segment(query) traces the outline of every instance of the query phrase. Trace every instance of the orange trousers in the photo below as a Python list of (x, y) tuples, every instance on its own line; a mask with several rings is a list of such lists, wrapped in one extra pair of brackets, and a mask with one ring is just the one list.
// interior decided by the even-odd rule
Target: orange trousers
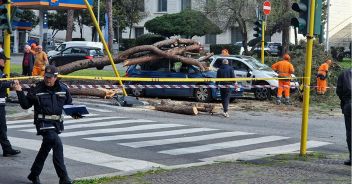
[(44, 76), (45, 71), (41, 69), (44, 67), (40, 66), (34, 66), (33, 65), (32, 76)]
[(284, 91), (285, 97), (290, 97), (290, 80), (285, 79), (283, 80), (279, 80), (279, 85), (277, 93), (277, 97), (282, 97), (282, 94)]
[(325, 94), (327, 89), (327, 82), (326, 78), (325, 80), (321, 80), (318, 76), (317, 81), (317, 93), (320, 94)]

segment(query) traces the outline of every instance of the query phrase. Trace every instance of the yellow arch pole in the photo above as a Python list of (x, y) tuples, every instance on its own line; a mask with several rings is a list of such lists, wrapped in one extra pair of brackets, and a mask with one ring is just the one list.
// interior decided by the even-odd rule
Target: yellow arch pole
[[(94, 14), (90, 5), (87, 0), (84, 0), (84, 1), (89, 12), (92, 20), (96, 29), (97, 29), (100, 39), (102, 42), (107, 53), (112, 66), (116, 77), (120, 78), (120, 76), (119, 72), (118, 72), (116, 67), (109, 49), (107, 44), (100, 29), (99, 25)], [(125, 88), (122, 88), (123, 93), (126, 97), (127, 95)], [(122, 80), (118, 79), (120, 85), (123, 86)]]
[(302, 117), (301, 136), (300, 155), (305, 157), (306, 153), (307, 146), (308, 128), (309, 105), (310, 97), (310, 88), (311, 74), (312, 56), (314, 32), (314, 26), (315, 4), (315, 0), (310, 0), (309, 29), (307, 37), (307, 44), (305, 69), (304, 88), (304, 95), (303, 100)]
[[(6, 58), (8, 58), (5, 63), (4, 72), (6, 74), (6, 78), (10, 78), (10, 64), (11, 48), (10, 49), (11, 41), (11, 33), (7, 30), (5, 30), (4, 33), (4, 54)], [(8, 18), (11, 18), (11, 1), (9, 0), (8, 2), (10, 3), (6, 4), (5, 4), (7, 11), (8, 9), (7, 15), (8, 13)], [(10, 92), (9, 88), (8, 90), (7, 88), (7, 94), (11, 93)]]

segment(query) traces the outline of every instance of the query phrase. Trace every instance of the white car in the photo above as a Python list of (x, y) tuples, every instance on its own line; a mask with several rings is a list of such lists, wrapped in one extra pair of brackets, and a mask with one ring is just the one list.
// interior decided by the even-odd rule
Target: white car
[[(259, 61), (252, 57), (248, 56), (238, 55), (222, 56), (218, 55), (214, 55), (214, 56), (210, 58), (210, 70), (216, 71), (222, 64), (223, 59), (227, 59), (234, 69), (235, 77), (242, 78), (277, 78), (279, 75), (268, 66), (259, 62)], [(245, 91), (254, 92), (255, 98), (261, 100), (270, 99), (273, 94), (276, 94), (276, 89), (278, 86), (278, 80), (249, 80), (247, 81), (239, 81), (238, 84), (243, 85), (245, 90)], [(291, 79), (291, 87), (294, 86), (294, 89), (290, 89), (293, 91), (299, 87), (299, 83)], [(270, 88), (264, 87), (256, 87), (252, 85), (270, 85)], [(292, 78), (296, 76), (292, 74)]]
[(92, 47), (96, 47), (100, 48), (103, 53), (103, 44), (101, 42), (97, 42), (79, 41), (68, 41), (70, 42), (66, 42), (62, 43), (53, 50), (52, 50), (47, 53), (48, 57), (51, 57), (59, 53), (63, 50), (70, 47), (83, 46)]

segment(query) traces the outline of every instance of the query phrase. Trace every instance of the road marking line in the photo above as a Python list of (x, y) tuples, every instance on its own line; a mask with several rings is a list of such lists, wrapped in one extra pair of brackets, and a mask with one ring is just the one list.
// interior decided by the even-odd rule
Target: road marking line
[[(13, 124), (28, 123), (33, 123), (33, 118), (29, 119), (17, 120), (9, 121), (5, 122), (9, 125), (9, 124)], [(88, 115), (84, 115), (84, 117), (91, 117), (98, 116), (98, 114), (86, 114)], [(72, 119), (72, 117), (70, 116), (66, 116), (65, 114), (64, 119)]]
[[(104, 153), (84, 148), (66, 145), (64, 145), (64, 157), (72, 160), (90, 164), (119, 170), (124, 171), (132, 171), (139, 170), (150, 169), (154, 167), (164, 167), (164, 165), (159, 164), (142, 160), (132, 159), (121, 157), (119, 157)], [(30, 150), (38, 151), (42, 141), (31, 139), (18, 138), (14, 137), (9, 137), (13, 146), (19, 147)]]
[[(175, 124), (152, 124), (148, 125), (142, 125), (126, 127), (118, 128), (113, 128), (99, 129), (91, 130), (79, 131), (62, 133), (61, 136), (62, 137), (70, 137), (77, 136), (88, 135), (104, 133), (108, 133), (125, 132), (143, 130), (147, 130), (163, 128), (170, 128), (186, 126), (187, 125)], [(29, 131), (27, 130), (22, 130), (27, 132)]]
[(204, 145), (191, 147), (182, 148), (174, 149), (169, 150), (159, 151), (159, 153), (174, 155), (179, 155), (196, 153), (221, 149), (232, 148), (254, 144), (276, 141), (290, 138), (288, 137), (274, 136), (268, 136), (264, 137), (261, 137), (248, 139), (232, 141)]
[(73, 125), (65, 126), (65, 130), (81, 128), (98, 127), (105, 126), (118, 125), (122, 124), (137, 123), (143, 123), (156, 122), (154, 121), (142, 119), (131, 119), (129, 120), (120, 120), (110, 121), (94, 123), (84, 124), (77, 124)]
[(96, 141), (101, 141), (120, 140), (127, 139), (146, 138), (157, 137), (175, 135), (180, 135), (190, 133), (200, 132), (209, 131), (213, 131), (218, 129), (202, 128), (188, 128), (186, 129), (174, 130), (157, 132), (153, 132), (132, 134), (120, 135), (106, 136), (96, 137), (84, 138), (84, 139)]
[(91, 110), (99, 112), (113, 112), (115, 111), (111, 111), (106, 109), (101, 109), (89, 107), (85, 107), (89, 110)]
[(153, 140), (136, 142), (122, 143), (118, 143), (121, 145), (127, 146), (135, 148), (145, 147), (152, 146), (156, 146), (179, 143), (193, 142), (221, 138), (231, 137), (243, 135), (250, 135), (255, 133), (239, 132), (221, 132), (219, 133), (209, 134), (203, 135), (186, 137), (176, 138), (167, 139), (157, 140)]
[[(241, 160), (250, 160), (262, 158), (271, 156), (279, 154), (291, 153), (300, 150), (300, 143), (293, 143), (295, 144), (291, 144), (280, 146), (263, 148), (259, 149), (252, 150), (236, 153), (231, 154), (212, 157), (201, 159), (203, 161), (218, 161)], [(332, 143), (325, 142), (315, 141), (308, 141), (307, 143), (307, 147), (309, 148), (313, 148), (327, 145)]]
[[(64, 125), (69, 124), (76, 123), (80, 123), (93, 121), (102, 120), (112, 119), (116, 119), (125, 118), (123, 117), (101, 117), (99, 118), (90, 118), (76, 119), (68, 120), (64, 120)], [(8, 129), (19, 128), (26, 128), (35, 126), (33, 124), (33, 120), (29, 121), (31, 122), (27, 122), (31, 124), (14, 125), (8, 125), (7, 127)]]

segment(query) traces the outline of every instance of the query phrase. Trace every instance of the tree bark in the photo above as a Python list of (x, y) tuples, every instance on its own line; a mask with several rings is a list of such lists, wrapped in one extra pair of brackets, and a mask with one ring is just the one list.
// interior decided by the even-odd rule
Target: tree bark
[(194, 106), (178, 106), (180, 105), (175, 106), (163, 105), (158, 105), (160, 106), (155, 106), (155, 109), (159, 111), (175, 113), (181, 114), (192, 115), (197, 115), (198, 113), (198, 111), (196, 107)]
[(66, 41), (70, 41), (72, 40), (72, 36), (74, 23), (74, 10), (72, 9), (68, 9), (67, 12), (67, 24), (66, 37)]

